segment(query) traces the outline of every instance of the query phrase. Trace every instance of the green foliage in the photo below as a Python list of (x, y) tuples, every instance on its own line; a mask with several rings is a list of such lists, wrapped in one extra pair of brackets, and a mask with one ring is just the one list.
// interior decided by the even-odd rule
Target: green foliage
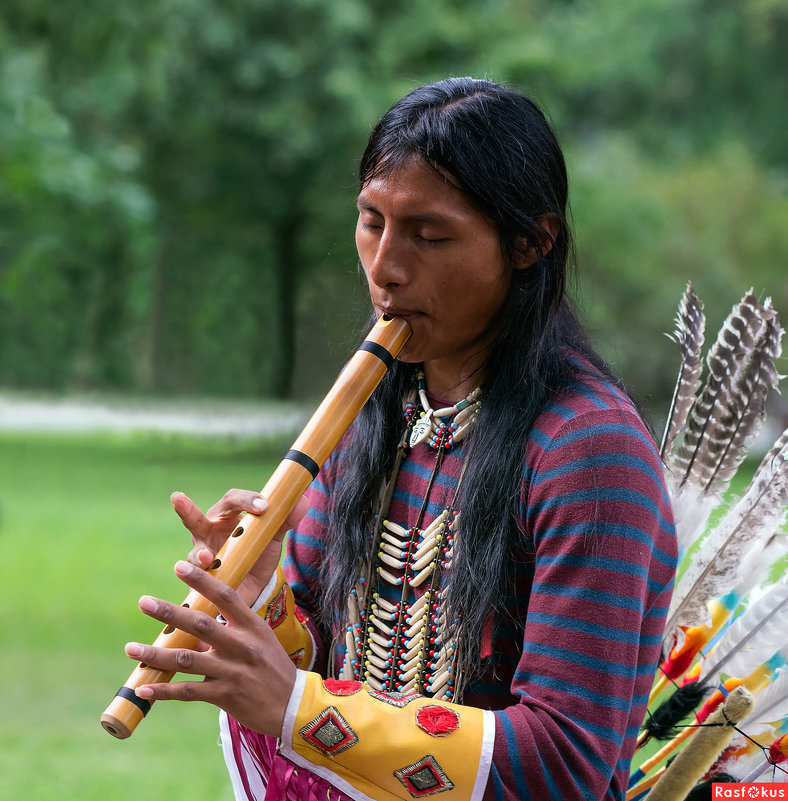
[(109, 388), (161, 392), (288, 396), (322, 393), (342, 362), (366, 307), (353, 246), (355, 165), (371, 125), (389, 104), (418, 83), (454, 74), (485, 75), (531, 91), (551, 112), (569, 156), (584, 309), (604, 348), (628, 381), (660, 407), (665, 404), (676, 358), (659, 334), (668, 329), (685, 281), (693, 280), (715, 322), (748, 286), (773, 296), (778, 310), (788, 310), (785, 169), (786, 9), (784, 0), (649, 0), (645, 3), (484, 0), (416, 0), (401, 7), (375, 0), (294, 0), (287, 4), (174, 0), (129, 5), (9, 0), (0, 23), (0, 384), (28, 388)]

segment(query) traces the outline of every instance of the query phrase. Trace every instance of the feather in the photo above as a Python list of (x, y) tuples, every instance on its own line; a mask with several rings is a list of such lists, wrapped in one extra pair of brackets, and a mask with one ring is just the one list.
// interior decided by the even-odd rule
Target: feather
[(669, 459), (670, 466), (681, 487), (688, 483), (698, 485), (703, 492), (708, 492), (718, 469), (720, 455), (730, 439), (732, 425), (736, 423), (729, 407), (732, 399), (734, 382), (739, 376), (742, 365), (751, 355), (756, 337), (762, 326), (759, 313), (760, 306), (750, 290), (738, 305), (734, 307), (722, 327), (715, 343), (707, 355), (708, 375), (704, 386), (688, 417), (682, 442)]
[(678, 724), (694, 711), (698, 705), (713, 689), (705, 682), (695, 681), (682, 686), (677, 689), (657, 708), (653, 714), (647, 714), (647, 720), (643, 726), (645, 737), (638, 742), (638, 747), (644, 746), (650, 739), (663, 740), (673, 739), (679, 733)]
[[(742, 561), (741, 552), (750, 553), (752, 548), (762, 548), (771, 555), (786, 539), (780, 529), (785, 518), (785, 508), (788, 501), (788, 440), (775, 455), (773, 447), (759, 468), (741, 500), (730, 510), (704, 540), (679, 581), (672, 600), (666, 630), (668, 634), (677, 625), (693, 625), (707, 617), (706, 605), (709, 600), (723, 595), (738, 585), (753, 582), (751, 563)], [(751, 574), (747, 578), (742, 572), (743, 566)], [(775, 448), (783, 439), (784, 435), (775, 444)]]
[(763, 458), (741, 499), (733, 506), (721, 524), (732, 531), (743, 525), (755, 531), (761, 530), (764, 535), (749, 544), (740, 558), (740, 564), (737, 571), (736, 590), (739, 597), (743, 598), (759, 584), (763, 582), (769, 570), (788, 550), (788, 533), (784, 529), (788, 507), (788, 430), (786, 429)]
[(769, 300), (761, 307), (750, 290), (730, 313), (707, 356), (708, 373), (704, 385), (687, 418), (679, 444), (665, 455), (666, 472), (674, 503), (680, 554), (682, 558), (691, 545), (703, 535), (709, 516), (746, 453), (745, 448), (763, 422), (765, 393), (780, 380), (772, 361), (779, 353), (782, 332)]
[(785, 512), (781, 518), (775, 521), (775, 530), (763, 542), (757, 541), (749, 547), (741, 558), (735, 591), (739, 598), (744, 598), (768, 579), (771, 568), (788, 553), (788, 534), (783, 527)]
[[(745, 352), (727, 394), (721, 391), (720, 397), (723, 401), (717, 416), (719, 424), (731, 432), (719, 445), (720, 450), (715, 463), (708, 465), (700, 474), (706, 482), (707, 492), (717, 486), (726, 488), (746, 455), (749, 445), (765, 419), (765, 401), (769, 389), (777, 389), (781, 377), (777, 371), (774, 362), (781, 354), (781, 340), (783, 332), (768, 298), (757, 314), (761, 321), (760, 328), (753, 328), (753, 337), (749, 351)], [(745, 345), (745, 336), (741, 342)]]
[(681, 356), (681, 361), (662, 441), (660, 452), (662, 459), (670, 451), (679, 432), (683, 427), (700, 385), (703, 363), (701, 353), (704, 340), (705, 320), (702, 303), (689, 282), (681, 299), (675, 322), (674, 334), (668, 337), (679, 345)]
[[(764, 307), (743, 302), (743, 307), (753, 312), (748, 321), (759, 320), (757, 333), (740, 337), (738, 341), (741, 348), (750, 343), (750, 353), (738, 360), (735, 377), (724, 386), (720, 386), (715, 396), (721, 408), (706, 415), (709, 419), (706, 431), (713, 443), (703, 450), (698, 442), (694, 450), (695, 457), (687, 459), (685, 447), (679, 462), (682, 466), (684, 487), (698, 487), (700, 496), (713, 497), (726, 488), (737, 467), (746, 454), (745, 446), (758, 429), (764, 416), (765, 395), (780, 379), (772, 361), (780, 355), (782, 330), (768, 301)], [(731, 588), (731, 572), (739, 567), (739, 553), (763, 531), (751, 518), (751, 506), (759, 505), (761, 501), (756, 492), (749, 495), (736, 514), (728, 516), (704, 539), (676, 588), (671, 606), (668, 627), (690, 624), (703, 619), (705, 602)], [(710, 376), (699, 403), (707, 393), (709, 385), (719, 383)], [(722, 329), (734, 328), (731, 322)]]
[(780, 378), (772, 362), (780, 353), (782, 330), (769, 300), (762, 306), (749, 291), (727, 318), (706, 358), (708, 373), (705, 383), (687, 418), (679, 445), (666, 455), (665, 462), (673, 492), (682, 514), (677, 518), (691, 530), (680, 535), (683, 542), (701, 532), (711, 509), (725, 490), (746, 453), (745, 447), (758, 431), (764, 416), (764, 400), (769, 387), (776, 386)]
[[(781, 354), (782, 329), (769, 298), (761, 304), (751, 290), (733, 307), (705, 358), (706, 376), (702, 383), (703, 309), (689, 283), (679, 306), (673, 338), (681, 350), (681, 362), (660, 450), (674, 511), (681, 569), (666, 623), (662, 652), (671, 657), (662, 664), (663, 672), (686, 656), (690, 667), (697, 651), (697, 641), (718, 642), (711, 654), (693, 665), (693, 678), (704, 668), (699, 687), (729, 677), (695, 715), (700, 722), (739, 684), (758, 693), (757, 709), (739, 729), (743, 735), (751, 731), (774, 732), (788, 726), (788, 645), (781, 633), (788, 623), (788, 578), (766, 591), (760, 589), (772, 566), (788, 549), (788, 532), (782, 530), (788, 504), (788, 430), (778, 439), (762, 461), (740, 501), (719, 506), (764, 420), (767, 394), (780, 383), (775, 361)], [(753, 753), (742, 735), (742, 746), (729, 752), (704, 779), (728, 770), (728, 764)], [(744, 599), (751, 598), (743, 614), (719, 635), (720, 628)], [(670, 727), (669, 707), (653, 714), (652, 725)], [(654, 758), (649, 758), (632, 774), (631, 783), (639, 781), (653, 766)], [(660, 751), (660, 755), (685, 744), (687, 729)], [(675, 708), (682, 700), (679, 694), (670, 700)]]
[(719, 680), (719, 674), (724, 671), (727, 675), (739, 677), (747, 676), (759, 665), (765, 662), (786, 645), (785, 632), (788, 628), (788, 575), (771, 587), (747, 608), (726, 630), (709, 656), (704, 661), (702, 674), (705, 680), (713, 684)]
[(764, 688), (756, 695), (756, 703), (752, 711), (748, 716), (742, 727), (749, 736), (755, 737), (758, 733), (771, 730), (773, 724), (780, 721), (788, 715), (788, 670), (783, 670)]
[(757, 509), (755, 516), (757, 520), (748, 519), (747, 525), (780, 526), (785, 518), (788, 493), (788, 429), (787, 427), (761, 461), (742, 497), (727, 516), (727, 524), (731, 529), (738, 525), (741, 519), (753, 517), (753, 510)]

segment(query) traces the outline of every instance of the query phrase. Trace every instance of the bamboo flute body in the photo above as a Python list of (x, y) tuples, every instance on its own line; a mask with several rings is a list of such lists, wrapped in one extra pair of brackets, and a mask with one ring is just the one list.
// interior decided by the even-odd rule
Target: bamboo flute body
[[(381, 317), (345, 367), (330, 391), (262, 490), (269, 503), (269, 509), (261, 516), (246, 514), (217, 554), (209, 572), (234, 589), (238, 587), (292, 510), (385, 374), (412, 332), (403, 319)], [(175, 674), (138, 664), (101, 717), (101, 724), (107, 732), (120, 739), (128, 738), (151, 707), (151, 702), (138, 698), (135, 689), (146, 684), (168, 682)], [(198, 639), (168, 625), (153, 644), (159, 647), (192, 649)], [(181, 604), (214, 617), (219, 610), (193, 589)]]

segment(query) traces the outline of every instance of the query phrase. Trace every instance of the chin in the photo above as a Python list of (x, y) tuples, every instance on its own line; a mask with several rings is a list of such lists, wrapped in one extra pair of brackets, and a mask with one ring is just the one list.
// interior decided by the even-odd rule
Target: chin
[(416, 351), (412, 351), (405, 349), (397, 355), (397, 360), (404, 363), (415, 364), (423, 362), (424, 358)]

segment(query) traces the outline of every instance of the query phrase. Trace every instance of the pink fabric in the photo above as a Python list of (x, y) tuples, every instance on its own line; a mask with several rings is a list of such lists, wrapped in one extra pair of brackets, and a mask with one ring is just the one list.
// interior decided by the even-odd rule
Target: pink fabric
[[(235, 760), (248, 801), (353, 801), (349, 797), (341, 793), (330, 783), (306, 769), (298, 766), (279, 752), (276, 738), (265, 736), (244, 727), (228, 715), (228, 720)], [(251, 758), (257, 771), (257, 776), (249, 776), (242, 756), (245, 752)], [(254, 786), (266, 785), (262, 795)]]

